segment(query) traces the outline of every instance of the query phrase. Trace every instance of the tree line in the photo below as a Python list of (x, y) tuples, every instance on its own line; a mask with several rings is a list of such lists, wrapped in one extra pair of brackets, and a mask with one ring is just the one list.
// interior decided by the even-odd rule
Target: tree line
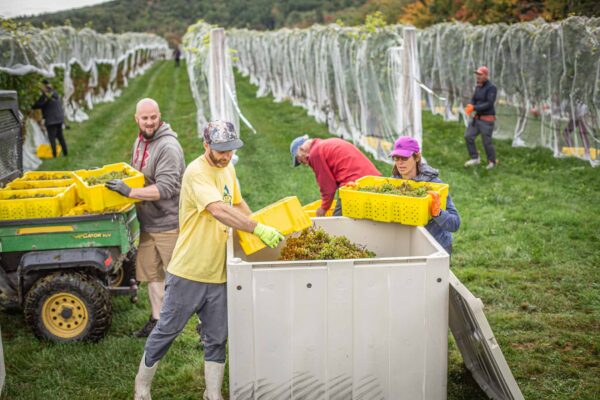
[(387, 23), (408, 23), (421, 28), (444, 21), (461, 21), (476, 24), (484, 24), (501, 22), (512, 23), (542, 18), (548, 21), (560, 20), (572, 15), (600, 16), (600, 3), (596, 0), (327, 0), (225, 0), (221, 1), (199, 0), (115, 0), (98, 5), (19, 19), (40, 27), (51, 25), (71, 25), (77, 28), (90, 27), (100, 32), (112, 32), (119, 33), (131, 31), (151, 32), (164, 36), (173, 44), (177, 43), (188, 27), (199, 19), (219, 26), (268, 30), (286, 27), (306, 27), (316, 23), (329, 23), (336, 22), (347, 25), (363, 24), (366, 16), (377, 11), (381, 12)]

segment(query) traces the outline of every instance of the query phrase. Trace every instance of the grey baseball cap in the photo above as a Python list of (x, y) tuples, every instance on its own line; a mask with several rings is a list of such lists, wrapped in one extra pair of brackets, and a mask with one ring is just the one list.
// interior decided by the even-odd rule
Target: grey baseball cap
[(204, 140), (213, 150), (220, 151), (232, 151), (241, 148), (244, 144), (242, 140), (240, 140), (233, 124), (229, 122), (217, 120), (218, 121), (212, 121), (208, 123), (204, 130)]

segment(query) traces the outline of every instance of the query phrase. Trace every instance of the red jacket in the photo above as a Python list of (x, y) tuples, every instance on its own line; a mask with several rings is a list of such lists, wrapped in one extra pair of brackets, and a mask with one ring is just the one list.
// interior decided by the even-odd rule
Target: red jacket
[(381, 174), (366, 156), (352, 144), (344, 140), (337, 138), (329, 139), (314, 139), (308, 156), (308, 163), (314, 172), (320, 189), (322, 201), (321, 207), (327, 210), (330, 206), (336, 191), (340, 186), (344, 186), (348, 182), (355, 181), (364, 176), (380, 176)]

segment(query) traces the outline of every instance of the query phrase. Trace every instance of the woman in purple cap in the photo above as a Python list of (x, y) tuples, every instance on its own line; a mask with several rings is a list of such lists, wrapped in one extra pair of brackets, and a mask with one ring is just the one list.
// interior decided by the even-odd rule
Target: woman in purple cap
[[(392, 172), (392, 177), (408, 180), (439, 183), (443, 183), (438, 177), (439, 171), (422, 162), (419, 144), (415, 139), (409, 136), (401, 136), (396, 140), (393, 150), (390, 155), (395, 163)], [(432, 206), (431, 208), (433, 217), (425, 227), (429, 232), (450, 255), (452, 251), (452, 233), (458, 230), (460, 226), (460, 216), (449, 194), (446, 203), (446, 210), (441, 210), (439, 196), (433, 196)]]

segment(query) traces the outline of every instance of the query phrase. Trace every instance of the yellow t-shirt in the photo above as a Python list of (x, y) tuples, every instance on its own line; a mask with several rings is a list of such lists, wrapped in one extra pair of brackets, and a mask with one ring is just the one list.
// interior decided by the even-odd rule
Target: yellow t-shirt
[(228, 237), (228, 227), (217, 220), (205, 209), (208, 204), (218, 201), (222, 201), (230, 205), (239, 204), (242, 200), (236, 177), (235, 169), (231, 163), (226, 168), (220, 168), (209, 166), (204, 154), (189, 164), (183, 176), (180, 195), (179, 214), (180, 233), (168, 269), (168, 273), (190, 280), (208, 283), (226, 283), (226, 244)]

